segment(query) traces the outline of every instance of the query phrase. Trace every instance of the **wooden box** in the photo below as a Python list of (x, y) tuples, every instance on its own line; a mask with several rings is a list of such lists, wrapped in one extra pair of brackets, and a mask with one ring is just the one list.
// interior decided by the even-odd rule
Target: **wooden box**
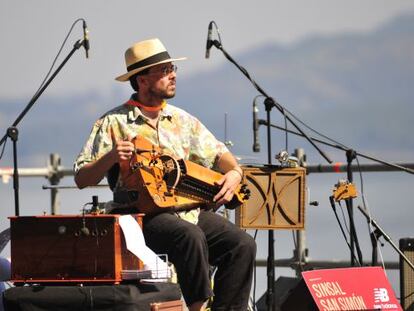
[(282, 168), (275, 166), (243, 166), (244, 176), (242, 183), (246, 184), (251, 193), (250, 197), (240, 208), (236, 209), (235, 221), (239, 227), (247, 229), (304, 229), (305, 183), (306, 170), (300, 167), (294, 168)]
[(184, 309), (182, 300), (175, 300), (173, 301), (160, 302), (152, 303), (150, 304), (151, 308), (151, 311), (183, 311)]
[[(19, 283), (100, 283), (119, 284), (122, 280), (121, 270), (142, 270), (142, 263), (136, 256), (126, 249), (124, 237), (119, 224), (119, 215), (63, 215), (55, 216), (10, 217), (11, 226), (11, 256), (12, 260), (11, 273), (12, 282)], [(134, 215), (135, 219), (142, 225), (142, 215)]]

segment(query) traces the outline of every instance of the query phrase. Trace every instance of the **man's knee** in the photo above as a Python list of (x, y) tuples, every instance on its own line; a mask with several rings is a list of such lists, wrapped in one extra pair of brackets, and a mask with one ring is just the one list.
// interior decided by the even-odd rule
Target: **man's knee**
[(244, 251), (245, 252), (255, 258), (257, 248), (255, 240), (250, 236), (246, 232), (241, 240), (242, 247)]

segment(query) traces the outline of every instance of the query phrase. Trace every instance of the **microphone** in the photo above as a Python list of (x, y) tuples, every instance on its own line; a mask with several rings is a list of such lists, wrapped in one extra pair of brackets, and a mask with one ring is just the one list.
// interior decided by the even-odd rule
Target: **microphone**
[(258, 111), (259, 111), (255, 101), (253, 103), (253, 152), (260, 152), (260, 146), (258, 138), (258, 135), (259, 123), (257, 115)]
[(206, 46), (205, 58), (208, 59), (210, 55), (210, 50), (213, 44), (212, 37), (212, 26), (213, 22), (211, 21), (209, 24), (208, 29), (208, 33), (207, 37)]
[(88, 34), (89, 32), (87, 28), (87, 25), (85, 20), (83, 20), (83, 33), (84, 37), (83, 41), (83, 45), (85, 49), (86, 58), (89, 58), (89, 49), (90, 47)]

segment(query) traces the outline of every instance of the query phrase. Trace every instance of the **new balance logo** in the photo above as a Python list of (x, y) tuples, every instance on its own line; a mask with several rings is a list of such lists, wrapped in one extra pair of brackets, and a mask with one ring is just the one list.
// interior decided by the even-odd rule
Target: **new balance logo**
[(374, 295), (375, 303), (381, 303), (388, 302), (390, 299), (388, 295), (388, 293), (387, 289), (383, 288), (374, 288)]

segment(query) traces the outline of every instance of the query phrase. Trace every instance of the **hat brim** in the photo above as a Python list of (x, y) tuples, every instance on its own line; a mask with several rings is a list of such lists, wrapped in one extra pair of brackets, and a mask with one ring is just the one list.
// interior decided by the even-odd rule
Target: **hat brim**
[(122, 82), (128, 81), (130, 77), (146, 69), (160, 64), (177, 61), (185, 60), (188, 58), (184, 57), (180, 57), (182, 58), (171, 58), (160, 61), (153, 64), (134, 69), (126, 73), (115, 78), (115, 80)]

